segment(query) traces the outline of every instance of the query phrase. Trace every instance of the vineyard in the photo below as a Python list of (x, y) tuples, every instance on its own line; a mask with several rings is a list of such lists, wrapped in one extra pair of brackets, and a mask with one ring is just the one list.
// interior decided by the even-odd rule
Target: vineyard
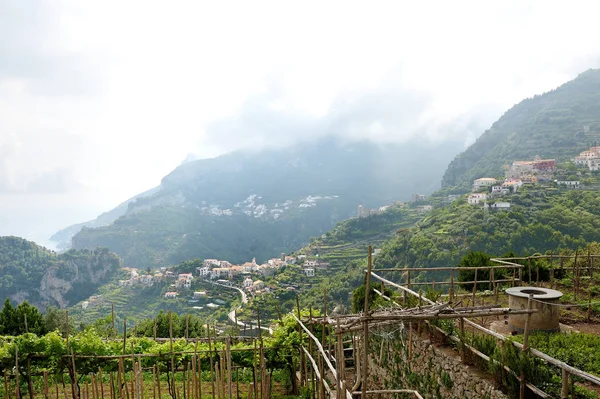
[(161, 398), (184, 399), (248, 397), (280, 397), (292, 389), (292, 378), (293, 362), (291, 349), (297, 336), (286, 330), (283, 321), (273, 337), (255, 338), (232, 336), (217, 336), (217, 332), (209, 327), (210, 332), (206, 337), (165, 339), (129, 336), (125, 333), (122, 339), (104, 337), (92, 328), (64, 337), (57, 331), (38, 337), (32, 333), (0, 338), (0, 366), (3, 370), (3, 398), (40, 397), (62, 399), (98, 399), (102, 398), (123, 399)]

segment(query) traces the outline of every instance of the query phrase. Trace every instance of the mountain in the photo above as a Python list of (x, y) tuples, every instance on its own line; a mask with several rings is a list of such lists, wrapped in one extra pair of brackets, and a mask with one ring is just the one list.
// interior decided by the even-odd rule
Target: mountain
[(60, 230), (50, 237), (50, 241), (56, 243), (59, 250), (69, 249), (72, 237), (85, 227), (91, 228), (105, 226), (110, 224), (126, 213), (129, 203), (138, 199), (154, 194), (157, 190), (157, 188), (153, 188), (130, 199), (120, 204), (112, 210), (103, 213), (93, 220), (72, 225)]
[(194, 258), (218, 258), (237, 263), (256, 258), (260, 261), (302, 247), (313, 236), (318, 236), (328, 231), (339, 221), (355, 215), (359, 205), (369, 208), (376, 208), (400, 200), (408, 200), (413, 193), (430, 193), (435, 190), (444, 167), (462, 144), (455, 142), (434, 144), (418, 141), (401, 144), (378, 145), (371, 142), (343, 142), (332, 137), (283, 149), (231, 153), (216, 158), (187, 162), (162, 179), (160, 186), (153, 193), (130, 200), (125, 213), (110, 225), (92, 228), (86, 227), (72, 237), (72, 246), (77, 249), (107, 247), (122, 257), (127, 265), (138, 267), (163, 266)]
[(10, 298), (18, 303), (24, 300), (44, 309), (48, 305), (64, 307), (77, 302), (104, 283), (108, 282), (121, 266), (121, 261), (117, 256), (106, 249), (86, 250), (79, 251), (72, 250), (59, 254), (21, 238), (8, 236), (0, 238), (0, 298)]
[(442, 179), (442, 188), (457, 187), (467, 190), (474, 179), (487, 176), (491, 177), (503, 174), (503, 165), (509, 165), (515, 160), (526, 160), (538, 155), (544, 158), (554, 158), (558, 161), (567, 161), (595, 143), (600, 143), (600, 69), (586, 71), (573, 80), (552, 91), (523, 100), (509, 110), (471, 145), (468, 149), (457, 156), (449, 165)]

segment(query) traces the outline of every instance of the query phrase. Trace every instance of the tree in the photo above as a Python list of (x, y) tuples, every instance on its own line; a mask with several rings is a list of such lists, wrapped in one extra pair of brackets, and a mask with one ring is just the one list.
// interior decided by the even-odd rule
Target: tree
[(14, 314), (15, 320), (14, 319), (15, 328), (11, 335), (19, 335), (26, 332), (33, 333), (39, 336), (46, 334), (47, 330), (46, 324), (43, 316), (34, 305), (30, 305), (26, 300), (16, 307)]
[[(457, 266), (460, 268), (463, 267), (479, 267), (488, 266), (491, 258), (487, 253), (476, 251), (469, 251), (461, 260)], [(458, 276), (458, 280), (462, 282), (469, 281), (474, 281), (475, 275), (475, 270), (460, 270)], [(489, 270), (477, 270), (477, 280), (489, 280), (490, 273)], [(468, 290), (472, 290), (474, 284), (462, 284), (463, 287)], [(483, 289), (489, 285), (477, 283), (477, 289)]]
[(9, 298), (6, 298), (3, 309), (0, 312), (0, 334), (7, 335), (11, 335), (11, 333), (15, 328), (14, 324), (15, 316), (15, 309), (11, 303)]
[(45, 314), (44, 319), (46, 325), (47, 331), (56, 331), (60, 332), (62, 336), (66, 336), (67, 332), (68, 331), (72, 333), (74, 332), (75, 328), (73, 320), (69, 320), (69, 327), (67, 324), (66, 312), (62, 311), (55, 307), (48, 307)]

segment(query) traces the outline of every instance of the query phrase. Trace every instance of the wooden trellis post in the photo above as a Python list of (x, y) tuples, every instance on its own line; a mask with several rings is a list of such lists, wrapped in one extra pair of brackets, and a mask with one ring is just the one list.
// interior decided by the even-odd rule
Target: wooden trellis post
[[(367, 399), (368, 371), (368, 364), (369, 330), (368, 320), (363, 321), (363, 354), (361, 394), (361, 399)], [(366, 317), (369, 313), (369, 297), (371, 286), (372, 260), (372, 246), (368, 245), (368, 269), (366, 277), (364, 307), (363, 313)]]

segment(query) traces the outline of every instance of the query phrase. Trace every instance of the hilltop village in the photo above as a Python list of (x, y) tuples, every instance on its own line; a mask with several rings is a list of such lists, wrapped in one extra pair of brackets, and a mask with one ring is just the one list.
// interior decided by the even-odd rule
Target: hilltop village
[[(167, 267), (162, 267), (157, 271), (139, 269), (127, 267), (122, 269), (125, 278), (118, 280), (118, 286), (126, 288), (139, 289), (149, 288), (155, 286), (162, 286), (166, 292), (160, 294), (166, 301), (181, 297), (189, 297), (190, 305), (202, 299), (204, 303), (211, 299), (206, 290), (201, 288), (207, 284), (226, 286), (240, 290), (250, 296), (257, 296), (271, 292), (276, 289), (284, 289), (288, 291), (295, 291), (297, 287), (290, 285), (286, 286), (279, 283), (275, 288), (263, 282), (284, 267), (293, 265), (300, 270), (306, 278), (314, 277), (317, 268), (327, 268), (330, 264), (319, 260), (315, 257), (309, 257), (305, 255), (289, 256), (282, 253), (279, 258), (273, 258), (263, 263), (257, 263), (255, 258), (240, 265), (235, 265), (225, 260), (209, 259), (186, 262), (190, 266), (185, 270), (179, 270), (183, 266)], [(102, 304), (104, 300), (101, 294), (90, 297), (81, 303), (83, 309)], [(215, 309), (226, 303), (219, 299), (213, 299), (213, 302), (207, 303), (207, 307)]]
[(595, 172), (600, 171), (600, 146), (594, 146), (583, 152), (572, 160), (561, 165), (557, 165), (555, 159), (543, 159), (537, 156), (532, 160), (524, 160), (515, 161), (509, 166), (505, 166), (505, 172), (503, 177), (483, 177), (473, 180), (472, 193), (465, 199), (468, 204), (494, 209), (510, 209), (510, 195), (516, 193), (524, 186), (531, 186), (536, 185), (540, 187), (575, 189), (594, 188), (600, 183)]

